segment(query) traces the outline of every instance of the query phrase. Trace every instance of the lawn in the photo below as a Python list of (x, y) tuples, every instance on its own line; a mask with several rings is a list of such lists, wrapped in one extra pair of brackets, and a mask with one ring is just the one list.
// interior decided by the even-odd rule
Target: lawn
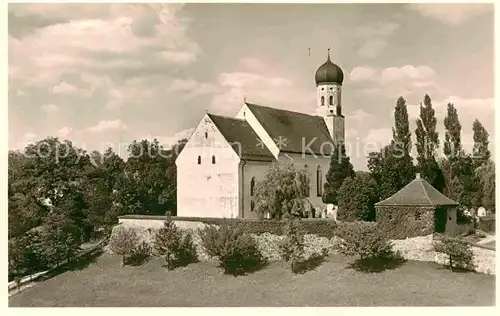
[(10, 307), (60, 307), (64, 306), (83, 307), (97, 306), (104, 307), (142, 307), (245, 306), (249, 307), (292, 306), (458, 306), (477, 305), (490, 306), (495, 304), (495, 276), (472, 273), (461, 273), (448, 271), (438, 264), (427, 262), (409, 261), (397, 268), (377, 273), (365, 273), (349, 267), (353, 260), (339, 255), (329, 256), (322, 265), (303, 274), (292, 274), (285, 262), (273, 262), (263, 269), (252, 274), (237, 277), (226, 275), (212, 262), (201, 262), (171, 271), (162, 268), (163, 260), (156, 258), (139, 267), (126, 266), (121, 269), (118, 257), (107, 254), (103, 254), (87, 266), (60, 274), (10, 297), (9, 302)]

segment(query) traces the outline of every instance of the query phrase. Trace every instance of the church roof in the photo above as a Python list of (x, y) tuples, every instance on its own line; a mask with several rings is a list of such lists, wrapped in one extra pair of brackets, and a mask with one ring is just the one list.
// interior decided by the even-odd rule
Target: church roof
[[(320, 155), (324, 153), (326, 155), (330, 154), (325, 150), (331, 150), (331, 146), (325, 145), (322, 149), (321, 144), (333, 142), (323, 118), (319, 116), (316, 116), (258, 105), (245, 103), (269, 135), (279, 147), (281, 152), (290, 153), (311, 153), (303, 148), (308, 146), (314, 154)], [(307, 145), (312, 142), (310, 146)]]
[[(207, 114), (219, 130), (226, 140), (230, 143), (232, 147), (239, 156), (241, 158), (245, 160), (270, 161), (274, 160), (274, 156), (264, 144), (249, 124), (244, 120), (211, 114)], [(262, 143), (262, 147), (258, 145)], [(242, 147), (238, 146), (239, 143)]]
[(456, 206), (458, 203), (445, 196), (436, 189), (425, 180), (421, 178), (419, 174), (417, 174), (416, 178), (411, 182), (400, 190), (390, 197), (382, 201), (375, 204), (377, 206), (426, 206), (430, 207), (443, 206)]

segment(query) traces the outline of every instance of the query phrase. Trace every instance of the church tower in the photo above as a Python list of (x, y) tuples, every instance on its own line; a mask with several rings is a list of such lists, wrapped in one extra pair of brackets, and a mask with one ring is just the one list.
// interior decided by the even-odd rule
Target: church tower
[(334, 143), (345, 141), (345, 128), (344, 121), (345, 119), (342, 113), (342, 107), (341, 96), (342, 84), (344, 75), (340, 67), (330, 61), (329, 48), (328, 53), (327, 61), (317, 69), (315, 76), (315, 80), (317, 88), (317, 115), (323, 117), (327, 126)]

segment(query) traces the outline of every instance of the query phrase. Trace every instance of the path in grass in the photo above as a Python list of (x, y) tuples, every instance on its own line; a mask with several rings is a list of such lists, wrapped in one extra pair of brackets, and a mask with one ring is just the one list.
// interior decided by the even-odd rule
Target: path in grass
[(378, 273), (366, 273), (346, 268), (353, 260), (340, 256), (330, 256), (320, 267), (301, 275), (293, 275), (284, 262), (272, 263), (262, 270), (246, 276), (235, 277), (222, 274), (220, 269), (212, 262), (202, 262), (172, 271), (168, 271), (161, 267), (163, 261), (155, 258), (141, 267), (125, 267), (121, 268), (117, 257), (105, 253), (83, 270), (70, 271), (54, 277), (9, 298), (9, 306), (73, 306), (77, 307), (92, 306), (106, 306), (115, 307), (124, 306), (147, 307), (175, 306), (179, 307), (202, 306), (441, 306), (494, 305), (495, 280), (494, 276), (471, 273), (457, 273), (451, 272), (434, 263), (413, 261), (409, 261), (399, 268)]

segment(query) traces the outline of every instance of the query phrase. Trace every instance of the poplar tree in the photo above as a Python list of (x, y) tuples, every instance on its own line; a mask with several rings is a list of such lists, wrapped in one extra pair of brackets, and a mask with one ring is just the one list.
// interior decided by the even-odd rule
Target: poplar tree
[(489, 134), (481, 122), (476, 118), (473, 123), (473, 137), (474, 145), (473, 149), (474, 165), (476, 168), (480, 166), (485, 162), (489, 160), (491, 156), (491, 153), (488, 148), (489, 144)]
[(458, 114), (456, 109), (452, 103), (448, 103), (447, 108), (447, 115), (444, 120), (445, 132), (445, 140), (443, 150), (445, 155), (450, 162), (456, 161), (462, 153), (461, 130), (461, 123), (460, 125)]
[(436, 130), (437, 120), (435, 116), (435, 111), (432, 106), (432, 101), (427, 93), (424, 98), (423, 105), (420, 106), (420, 116), (416, 121), (417, 127), (415, 131), (417, 143), (416, 142), (418, 168), (423, 178), (427, 180), (432, 185), (441, 192), (444, 190), (444, 176), (435, 158), (437, 150), (439, 147), (439, 136)]

